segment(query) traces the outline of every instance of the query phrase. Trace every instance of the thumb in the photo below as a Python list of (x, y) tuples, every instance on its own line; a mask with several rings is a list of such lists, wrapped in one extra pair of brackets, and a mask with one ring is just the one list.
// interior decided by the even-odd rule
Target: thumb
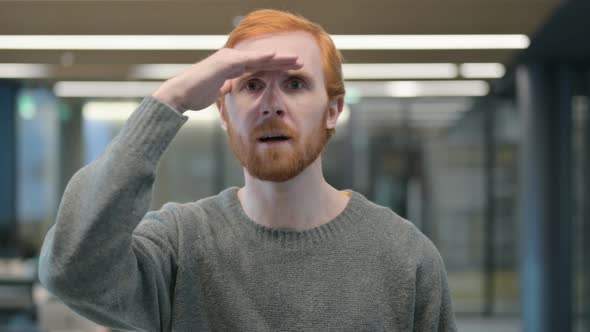
[(219, 94), (220, 98), (221, 97), (230, 92), (231, 92), (232, 87), (231, 82), (230, 80), (226, 80), (220, 89)]

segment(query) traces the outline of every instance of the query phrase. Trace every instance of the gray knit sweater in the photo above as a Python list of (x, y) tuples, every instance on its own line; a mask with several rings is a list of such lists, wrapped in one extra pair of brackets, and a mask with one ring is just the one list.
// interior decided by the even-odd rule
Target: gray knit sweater
[(388, 209), (374, 204), (357, 192), (349, 191), (351, 199), (344, 211), (330, 222), (313, 229), (302, 231), (272, 229), (256, 223), (245, 214), (237, 197), (237, 188), (228, 188), (216, 196), (185, 204), (167, 203), (161, 210), (148, 212), (158, 160), (187, 118), (152, 97), (146, 97), (122, 130), (97, 159), (81, 169), (72, 177), (63, 196), (55, 224), (46, 236), (40, 256), (39, 275), (42, 284), (77, 312), (100, 324), (124, 330), (153, 331), (456, 331), (444, 265), (438, 250), (417, 228)]

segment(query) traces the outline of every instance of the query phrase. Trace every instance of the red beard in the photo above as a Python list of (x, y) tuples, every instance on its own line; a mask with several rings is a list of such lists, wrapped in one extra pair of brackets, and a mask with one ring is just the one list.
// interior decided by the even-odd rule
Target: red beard
[[(328, 132), (325, 126), (327, 115), (327, 111), (322, 115), (322, 120), (315, 129), (313, 133), (307, 137), (301, 137), (299, 132), (289, 127), (277, 117), (273, 117), (254, 129), (250, 134), (247, 143), (234, 131), (230, 121), (226, 117), (228, 137), (231, 149), (237, 158), (250, 175), (263, 181), (284, 182), (294, 178), (314, 162), (322, 151), (329, 138)], [(279, 132), (290, 137), (290, 142), (278, 146), (261, 149), (257, 146), (261, 143), (256, 139), (266, 134)]]

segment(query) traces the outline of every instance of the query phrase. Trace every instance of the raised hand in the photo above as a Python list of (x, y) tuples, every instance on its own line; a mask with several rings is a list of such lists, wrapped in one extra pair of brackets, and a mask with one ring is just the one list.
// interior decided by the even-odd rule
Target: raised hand
[(201, 110), (212, 104), (218, 97), (231, 91), (231, 84), (229, 80), (236, 78), (248, 72), (300, 69), (303, 65), (298, 59), (296, 55), (284, 54), (277, 54), (273, 52), (263, 52), (243, 51), (227, 48), (223, 48), (174, 77), (166, 81), (151, 95), (181, 112), (188, 110)]

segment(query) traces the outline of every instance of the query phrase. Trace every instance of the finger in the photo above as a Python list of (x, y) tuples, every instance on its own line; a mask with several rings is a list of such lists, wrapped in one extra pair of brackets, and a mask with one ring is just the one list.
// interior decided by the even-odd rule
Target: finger
[(271, 61), (295, 61), (298, 59), (298, 55), (294, 54), (282, 53), (281, 54), (277, 53), (272, 57)]
[(223, 85), (220, 89), (219, 95), (220, 97), (223, 96), (228, 93), (231, 92), (232, 87), (231, 82), (230, 80), (226, 80)]
[(274, 67), (299, 67), (303, 66), (303, 62), (296, 55), (280, 56), (275, 56), (269, 59), (262, 61), (250, 61), (246, 64), (246, 68)]
[(275, 60), (274, 58), (260, 63), (264, 63), (272, 65), (293, 65), (297, 64), (301, 65), (302, 63), (303, 62), (299, 59), (298, 58), (285, 60)]
[(278, 54), (275, 52), (248, 52), (245, 59), (244, 63), (246, 66), (253, 65), (260, 63), (270, 63), (268, 62), (277, 63), (293, 63), (298, 60), (298, 56), (294, 54)]
[(303, 68), (303, 64), (299, 62), (293, 63), (264, 63), (254, 64), (246, 67), (246, 72), (267, 71), (274, 71), (295, 70)]

